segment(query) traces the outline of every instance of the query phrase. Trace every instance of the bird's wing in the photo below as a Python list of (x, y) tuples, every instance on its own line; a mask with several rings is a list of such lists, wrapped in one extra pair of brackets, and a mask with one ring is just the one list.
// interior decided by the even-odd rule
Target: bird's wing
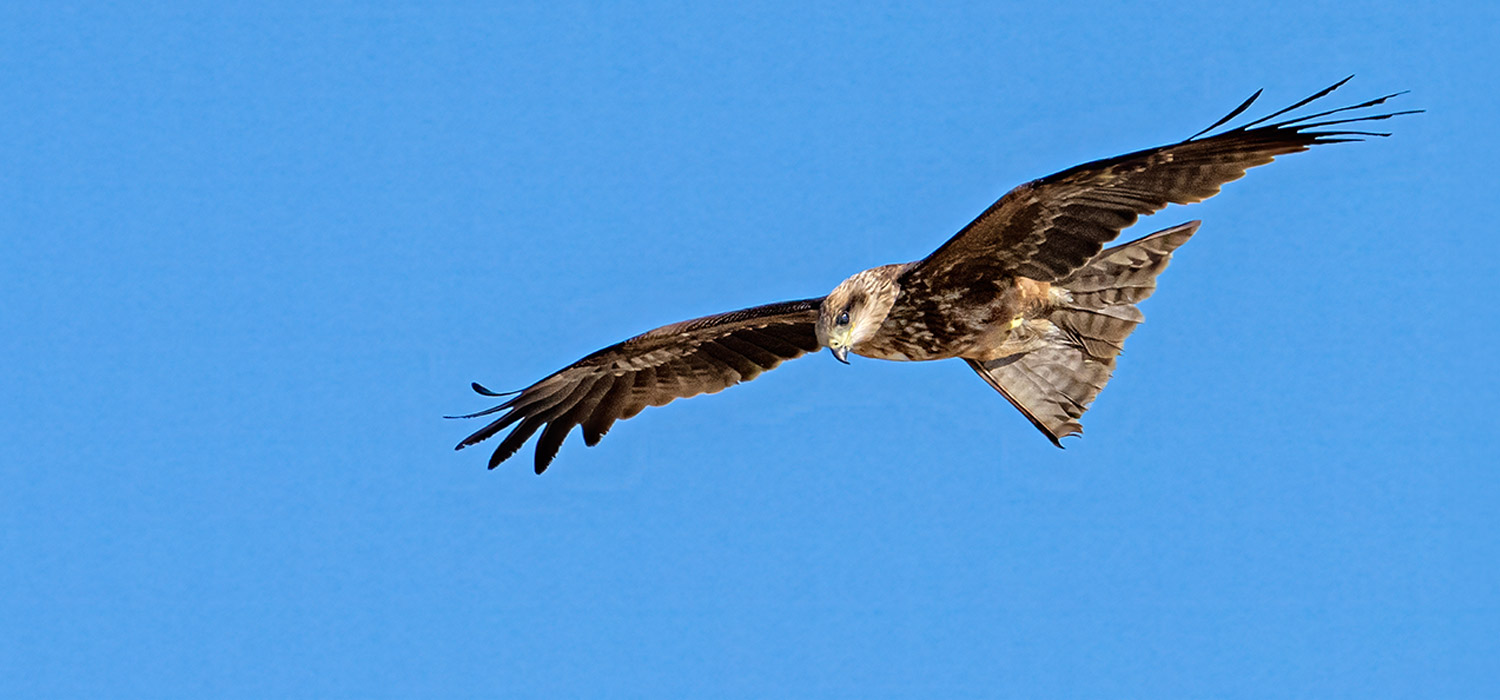
[[(518, 392), (499, 406), (460, 418), (469, 418), (504, 412), (498, 419), (461, 441), (454, 449), (461, 449), (485, 440), (514, 425), (488, 461), (491, 469), (515, 454), (532, 435), (542, 429), (535, 454), (535, 472), (541, 474), (558, 452), (568, 432), (581, 425), (586, 445), (595, 446), (616, 420), (632, 418), (648, 406), (662, 406), (675, 399), (716, 392), (743, 381), (748, 381), (781, 363), (819, 349), (814, 330), (821, 298), (765, 305), (666, 325), (600, 350)], [(488, 396), (506, 396), (489, 391), (476, 383), (475, 391)]]
[(1201, 201), (1219, 192), (1220, 186), (1243, 176), (1248, 168), (1269, 163), (1277, 156), (1306, 150), (1313, 145), (1349, 141), (1390, 134), (1350, 129), (1343, 125), (1380, 120), (1421, 110), (1325, 119), (1331, 115), (1377, 106), (1401, 92), (1361, 103), (1277, 122), (1275, 118), (1320, 99), (1347, 82), (1348, 78), (1271, 115), (1211, 136), (1202, 136), (1237, 117), (1262, 93), (1258, 91), (1220, 121), (1185, 141), (1080, 165), (1015, 188), (901, 278), (903, 288), (956, 288), (1013, 274), (1041, 281), (1056, 281), (1092, 259), (1111, 240), (1142, 215), (1154, 213), (1170, 203), (1185, 204)]

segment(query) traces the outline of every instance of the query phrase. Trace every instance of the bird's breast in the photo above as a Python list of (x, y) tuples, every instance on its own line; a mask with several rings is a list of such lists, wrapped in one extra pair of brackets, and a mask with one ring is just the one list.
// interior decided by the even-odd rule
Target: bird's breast
[(1026, 278), (1017, 277), (1000, 281), (984, 290), (953, 290), (927, 294), (918, 303), (896, 304), (877, 333), (851, 348), (856, 354), (870, 358), (898, 361), (929, 361), (959, 357), (988, 359), (1028, 351), (1039, 337), (1046, 335), (1052, 325), (1045, 318), (1055, 304), (1051, 284)]

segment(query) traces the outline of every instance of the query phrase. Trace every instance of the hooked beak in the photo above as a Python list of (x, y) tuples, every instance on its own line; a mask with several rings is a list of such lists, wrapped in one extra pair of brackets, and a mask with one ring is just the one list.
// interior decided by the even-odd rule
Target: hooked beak
[(847, 358), (849, 351), (848, 346), (842, 346), (837, 348), (830, 348), (830, 351), (837, 360), (845, 364), (850, 364)]

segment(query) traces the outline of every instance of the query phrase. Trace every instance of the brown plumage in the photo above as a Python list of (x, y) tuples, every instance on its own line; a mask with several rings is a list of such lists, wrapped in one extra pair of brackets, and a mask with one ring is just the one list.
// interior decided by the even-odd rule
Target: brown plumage
[[(761, 306), (672, 324), (648, 332), (593, 353), (521, 391), (502, 405), (464, 417), (476, 417), (507, 410), (506, 414), (462, 441), (456, 450), (483, 441), (512, 425), (517, 426), (493, 452), (488, 467), (493, 468), (516, 452), (524, 442), (545, 425), (536, 450), (535, 469), (539, 475), (554, 458), (569, 430), (582, 425), (586, 445), (595, 446), (616, 420), (632, 418), (648, 406), (661, 406), (675, 399), (716, 392), (819, 348), (813, 329), (821, 299), (809, 299)], [(476, 383), (474, 391), (489, 396), (506, 396), (488, 390)]]
[[(594, 353), (520, 391), (499, 406), (464, 417), (504, 414), (457, 445), (458, 450), (511, 429), (488, 460), (491, 469), (510, 457), (539, 430), (534, 470), (542, 474), (573, 427), (582, 427), (586, 445), (595, 445), (616, 421), (679, 398), (716, 392), (824, 346), (845, 363), (850, 352), (871, 358), (915, 361), (962, 358), (1060, 448), (1060, 437), (1081, 433), (1080, 418), (1107, 382), (1125, 339), (1143, 319), (1136, 305), (1151, 294), (1172, 253), (1199, 228), (1195, 220), (1107, 250), (1102, 248), (1142, 215), (1206, 199), (1253, 167), (1314, 146), (1389, 134), (1327, 127), (1386, 119), (1418, 110), (1331, 119), (1325, 117), (1381, 104), (1400, 92), (1346, 107), (1272, 123), (1275, 118), (1323, 97), (1347, 82), (1348, 78), (1294, 105), (1244, 125), (1201, 137), (1238, 116), (1261, 94), (1257, 92), (1220, 121), (1185, 141), (1080, 165), (1013, 189), (924, 260), (869, 269), (850, 277), (823, 298), (766, 305), (664, 326)], [(475, 383), (475, 391), (488, 396), (509, 396), (494, 393)]]
[(1172, 252), (1195, 234), (1200, 222), (1194, 221), (1152, 234), (1141, 239), (1107, 249), (1055, 285), (1066, 292), (1056, 303), (1036, 305), (1028, 315), (1046, 320), (1038, 343), (1031, 351), (980, 358), (965, 358), (970, 367), (1007, 399), (1059, 448), (1061, 437), (1082, 433), (1080, 418), (1110, 378), (1125, 339), (1145, 318), (1135, 305), (1155, 292), (1155, 277), (1166, 268)]

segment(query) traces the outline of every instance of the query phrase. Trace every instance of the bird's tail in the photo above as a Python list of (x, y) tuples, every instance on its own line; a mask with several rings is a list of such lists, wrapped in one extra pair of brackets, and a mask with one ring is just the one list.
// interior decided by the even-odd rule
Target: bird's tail
[(1136, 305), (1155, 291), (1155, 279), (1166, 267), (1174, 250), (1193, 236), (1201, 222), (1192, 221), (1104, 250), (1066, 278), (1053, 284), (1068, 291), (1072, 298), (1051, 312), (1049, 318), (1054, 327), (1040, 349), (983, 363), (968, 359), (968, 363), (982, 378), (1005, 397), (1059, 448), (1061, 437), (1082, 433), (1080, 418), (1110, 378), (1117, 357), (1130, 333), (1145, 319)]

